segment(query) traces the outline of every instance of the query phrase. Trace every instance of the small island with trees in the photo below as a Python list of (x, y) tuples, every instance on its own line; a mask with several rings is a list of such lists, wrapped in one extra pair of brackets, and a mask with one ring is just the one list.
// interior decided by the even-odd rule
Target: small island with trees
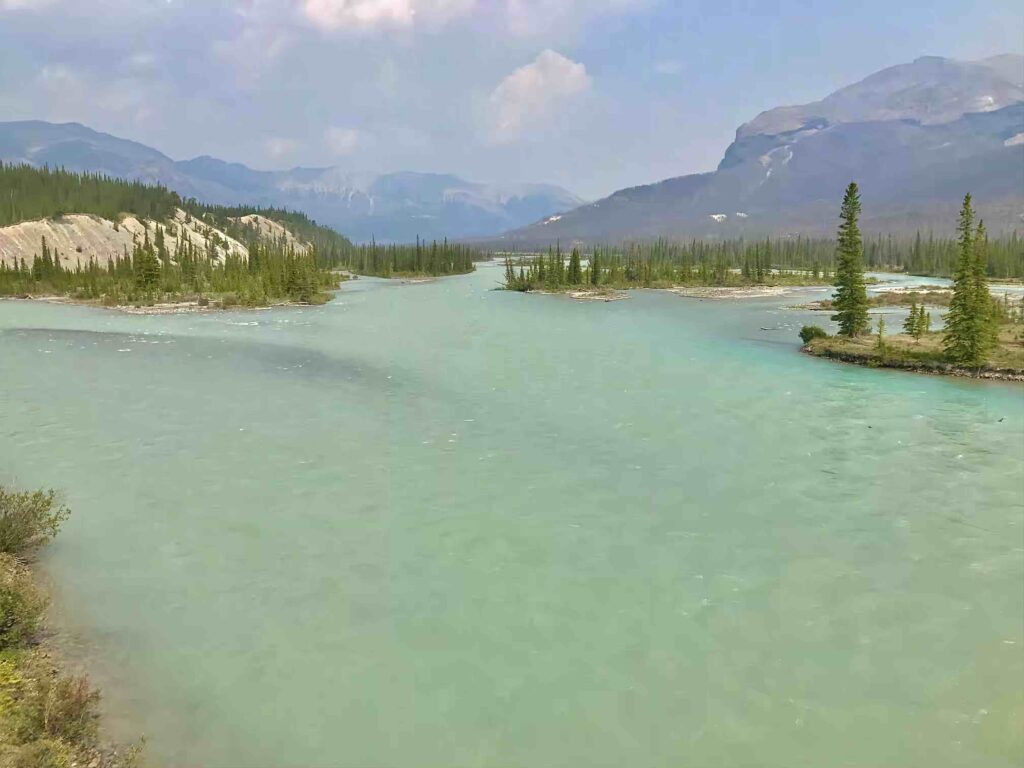
[(841, 209), (837, 243), (836, 291), (829, 305), (836, 313), (830, 318), (838, 324), (837, 335), (829, 335), (819, 326), (804, 326), (800, 332), (804, 353), (872, 367), (886, 367), (926, 373), (1024, 381), (1024, 305), (994, 298), (989, 288), (988, 239), (983, 222), (977, 221), (970, 194), (964, 198), (957, 229), (957, 260), (943, 329), (933, 332), (931, 317), (923, 302), (931, 295), (909, 294), (910, 310), (899, 335), (886, 335), (885, 318), (881, 317), (873, 334), (867, 309), (874, 303), (868, 298), (864, 276), (864, 250), (858, 222), (861, 206), (857, 184), (848, 185)]

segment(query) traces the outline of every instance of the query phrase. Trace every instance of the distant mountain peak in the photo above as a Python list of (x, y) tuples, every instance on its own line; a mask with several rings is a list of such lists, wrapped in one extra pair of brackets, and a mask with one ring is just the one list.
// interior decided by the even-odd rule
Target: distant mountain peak
[(262, 171), (205, 155), (178, 162), (147, 146), (101, 133), (76, 123), (56, 124), (39, 121), (0, 123), (0, 160), (52, 166), (162, 184), (182, 195), (210, 203), (264, 205), (299, 210), (355, 240), (404, 241), (438, 238), (456, 239), (495, 234), (577, 206), (583, 201), (563, 188), (541, 184), (479, 184), (450, 174), (403, 172), (385, 174), (355, 173), (336, 167)]
[(1010, 77), (1016, 68), (1024, 68), (1024, 58), (1008, 54), (976, 62), (967, 62), (935, 56), (922, 56), (910, 63), (893, 66), (875, 73), (858, 82), (842, 88), (819, 101), (801, 105), (781, 107), (763, 112), (737, 130), (737, 141), (756, 135), (777, 135), (798, 130), (813, 121), (826, 121), (829, 125), (884, 120), (913, 120), (923, 124), (939, 124), (953, 121), (969, 113), (994, 111), (1024, 99), (1024, 89), (1020, 80)]
[(833, 231), (837, 206), (848, 181), (861, 183), (866, 224), (886, 231), (951, 230), (958, 202), (969, 191), (983, 208), (990, 230), (1020, 228), (1024, 201), (1020, 170), (1024, 165), (1024, 56), (1003, 55), (972, 62), (929, 56), (879, 71), (812, 103), (767, 110), (740, 127), (715, 172), (679, 177), (616, 192), (599, 202), (545, 218), (529, 228), (509, 233), (504, 239), (529, 243), (607, 242), (640, 237), (729, 237), (801, 232), (823, 234)]

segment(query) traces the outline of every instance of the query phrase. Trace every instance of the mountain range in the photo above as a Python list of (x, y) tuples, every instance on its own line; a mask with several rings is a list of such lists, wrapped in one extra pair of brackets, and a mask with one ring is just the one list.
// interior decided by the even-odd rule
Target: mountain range
[(1024, 218), (1024, 56), (1004, 55), (973, 62), (930, 56), (882, 70), (810, 104), (772, 108), (739, 127), (716, 170), (622, 190), (589, 204), (557, 186), (478, 184), (450, 175), (404, 172), (379, 175), (349, 173), (339, 167), (262, 171), (208, 157), (176, 162), (153, 148), (94, 131), (81, 125), (33, 121), (0, 123), (0, 160), (62, 167), (163, 184), (184, 196), (212, 203), (275, 206), (301, 211), (357, 241), (410, 241), (416, 238), (472, 239), (501, 247), (578, 241), (606, 242), (655, 237), (693, 238), (832, 233), (844, 187), (853, 179), (861, 186), (865, 227), (882, 232), (952, 231), (962, 196), (971, 191), (991, 232), (1021, 228)]
[(300, 211), (358, 241), (412, 241), (418, 236), (425, 239), (462, 238), (490, 235), (522, 226), (579, 205), (584, 201), (558, 186), (540, 184), (500, 185), (473, 183), (453, 175), (404, 172), (378, 175), (349, 173), (339, 168), (296, 168), (284, 171), (262, 171), (206, 156), (179, 162), (146, 145), (105, 134), (75, 123), (56, 124), (39, 121), (0, 122), (0, 161), (55, 167), (161, 184), (187, 197), (214, 204), (276, 206)]
[(1003, 55), (971, 63), (933, 56), (885, 69), (811, 104), (773, 108), (740, 127), (715, 171), (667, 179), (658, 183), (626, 189), (566, 213), (557, 213), (531, 226), (506, 234), (500, 241), (527, 244), (577, 241), (612, 242), (630, 238), (748, 236), (797, 232), (820, 234), (833, 233), (844, 186), (856, 180), (861, 188), (865, 226), (882, 232), (949, 231), (955, 226), (958, 203), (971, 191), (992, 232), (1021, 228), (1024, 209), (1024, 56)]

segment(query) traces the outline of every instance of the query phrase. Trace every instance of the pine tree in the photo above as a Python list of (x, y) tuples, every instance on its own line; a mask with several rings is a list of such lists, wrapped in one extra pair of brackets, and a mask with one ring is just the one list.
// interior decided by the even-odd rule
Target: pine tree
[(574, 248), (571, 253), (568, 274), (568, 282), (572, 285), (579, 285), (582, 281), (582, 274), (580, 253), (578, 249)]
[(915, 337), (917, 336), (917, 330), (919, 325), (918, 306), (916, 299), (912, 300), (910, 311), (903, 324), (903, 331), (908, 335)]
[(858, 219), (861, 208), (858, 189), (856, 183), (851, 182), (846, 190), (840, 214), (841, 223), (838, 232), (836, 282), (837, 289), (834, 295), (833, 303), (837, 311), (831, 319), (839, 323), (839, 335), (855, 337), (868, 331), (870, 326), (867, 314), (868, 303), (864, 276), (862, 240), (858, 225)]
[(136, 245), (133, 257), (133, 271), (136, 285), (147, 294), (155, 291), (159, 284), (161, 273), (161, 265), (152, 248), (147, 237), (143, 246)]
[(930, 325), (930, 316), (926, 315), (925, 308), (923, 304), (917, 306), (911, 334), (918, 342), (922, 336), (929, 331)]
[(993, 330), (994, 322), (985, 269), (984, 226), (975, 227), (971, 195), (967, 194), (964, 199), (958, 226), (958, 244), (959, 256), (954, 279), (953, 293), (946, 319), (944, 346), (947, 357), (952, 361), (970, 367), (980, 367), (995, 340)]
[(998, 344), (999, 324), (999, 309), (989, 289), (987, 273), (987, 250), (988, 240), (983, 221), (979, 221), (974, 238), (973, 283), (977, 321), (979, 329), (979, 348), (982, 359), (986, 358)]
[(880, 317), (878, 322), (877, 341), (876, 346), (878, 351), (884, 354), (886, 350), (885, 333), (885, 322), (884, 317)]

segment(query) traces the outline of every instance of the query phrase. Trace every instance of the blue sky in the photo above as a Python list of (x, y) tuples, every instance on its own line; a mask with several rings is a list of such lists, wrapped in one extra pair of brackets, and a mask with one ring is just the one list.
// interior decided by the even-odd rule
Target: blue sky
[(967, 59), (1023, 50), (1024, 16), (1017, 2), (829, 2), (802, 0), (70, 0), (0, 0), (0, 119), (75, 121), (151, 145), (178, 159), (207, 154), (261, 168), (333, 164), (359, 173), (404, 170), (450, 172), (479, 181), (552, 181), (589, 198), (620, 188), (715, 167), (738, 125), (773, 106), (811, 101), (884, 67), (932, 54)]

